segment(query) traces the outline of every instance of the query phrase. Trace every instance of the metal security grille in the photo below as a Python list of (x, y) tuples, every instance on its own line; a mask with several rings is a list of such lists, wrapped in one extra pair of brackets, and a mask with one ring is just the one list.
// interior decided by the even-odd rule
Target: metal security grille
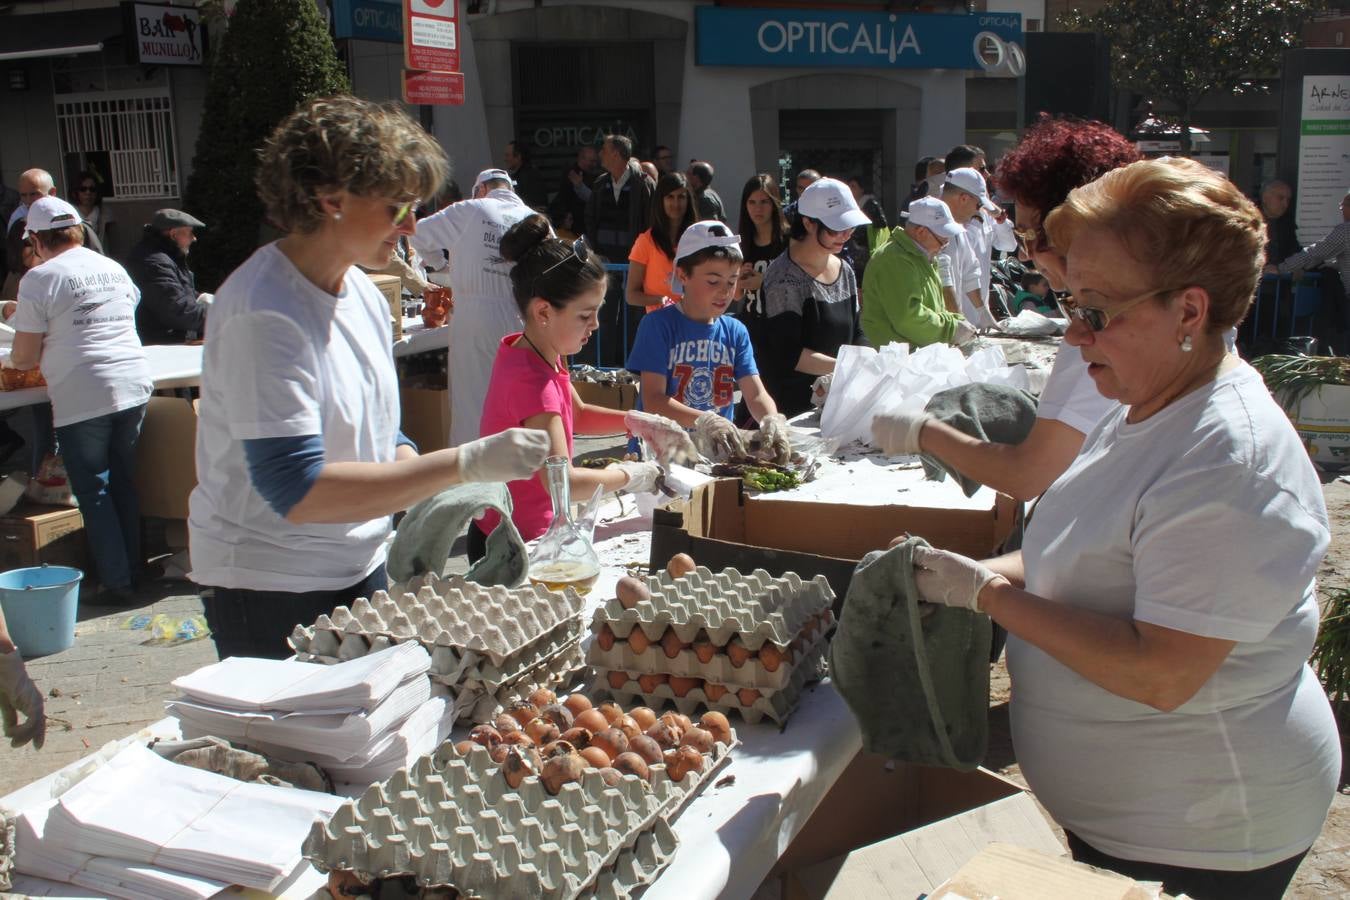
[(654, 55), (652, 42), (635, 41), (626, 43), (580, 44), (558, 43), (513, 43), (516, 106), (529, 108), (649, 108), (654, 100)]
[(132, 92), (120, 91), (88, 95), (61, 95), (56, 104), (60, 145), (64, 156), (106, 154), (111, 172), (112, 193), (120, 199), (175, 197), (179, 195), (176, 143), (170, 97), (167, 91)]

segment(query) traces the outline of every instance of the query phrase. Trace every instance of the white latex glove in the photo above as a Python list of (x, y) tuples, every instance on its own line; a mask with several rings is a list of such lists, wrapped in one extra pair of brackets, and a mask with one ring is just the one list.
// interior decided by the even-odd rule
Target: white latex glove
[(828, 373), (815, 379), (812, 385), (812, 390), (811, 401), (812, 405), (818, 408), (822, 408), (825, 404), (832, 384), (833, 373)]
[[(41, 749), (45, 740), (46, 722), (43, 697), (28, 675), (21, 654), (16, 650), (6, 653), (0, 653), (0, 714), (3, 718), (3, 734), (11, 740), (12, 746), (19, 747), (31, 741), (36, 749)], [(17, 717), (21, 712), (26, 720), (21, 725)]]
[(506, 482), (528, 478), (540, 469), (550, 453), (550, 443), (547, 433), (539, 429), (511, 428), (494, 435), (465, 443), (458, 448), (460, 482)]
[(200, 305), (209, 306), (214, 302), (214, 293), (199, 293), (195, 301)]
[(976, 329), (969, 323), (963, 320), (956, 325), (952, 339), (952, 344), (956, 346), (964, 345), (974, 339), (977, 335)]
[(922, 602), (980, 612), (979, 595), (985, 586), (996, 580), (1007, 583), (1006, 579), (975, 560), (945, 550), (916, 546), (913, 551), (915, 582)]
[(715, 460), (725, 460), (732, 457), (745, 456), (747, 451), (744, 439), (741, 433), (730, 420), (715, 411), (705, 411), (694, 422), (694, 442), (703, 454)]
[(933, 417), (922, 410), (915, 412), (899, 412), (879, 413), (874, 416), (872, 424), (872, 443), (888, 455), (913, 454), (920, 453), (920, 437), (924, 424)]
[(782, 413), (766, 416), (761, 420), (759, 430), (762, 447), (772, 454), (773, 461), (781, 466), (789, 463), (791, 458), (791, 445), (786, 418)]
[(661, 469), (655, 462), (625, 461), (608, 466), (609, 469), (619, 469), (627, 474), (627, 482), (621, 489), (634, 494), (655, 492), (657, 480), (661, 473)]
[(667, 466), (672, 463), (691, 464), (698, 461), (699, 453), (687, 431), (676, 422), (666, 417), (638, 410), (630, 410), (625, 415), (625, 428), (634, 436), (644, 441), (660, 463)]

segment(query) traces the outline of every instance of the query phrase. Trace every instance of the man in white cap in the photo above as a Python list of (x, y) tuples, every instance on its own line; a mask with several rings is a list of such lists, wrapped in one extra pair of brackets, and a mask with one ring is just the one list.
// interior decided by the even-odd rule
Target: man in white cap
[(964, 317), (946, 308), (934, 259), (946, 245), (964, 236), (964, 229), (956, 222), (947, 206), (936, 198), (924, 197), (911, 202), (906, 223), (893, 229), (887, 242), (873, 256), (866, 271), (864, 290), (867, 300), (862, 316), (863, 330), (869, 342), (878, 348), (892, 342), (902, 342), (916, 348), (939, 342), (961, 345), (975, 337), (975, 330)]
[(155, 212), (150, 222), (145, 225), (142, 239), (132, 250), (127, 261), (127, 270), (141, 293), (141, 301), (137, 308), (136, 325), (143, 344), (177, 344), (203, 337), (209, 296), (198, 292), (188, 261), (190, 247), (196, 240), (195, 229), (206, 227), (204, 223), (187, 213), (177, 209), (165, 208)]
[[(939, 252), (936, 261), (947, 307), (950, 311), (962, 313), (966, 319), (978, 327), (993, 326), (993, 320), (987, 311), (980, 293), (982, 277), (981, 266), (965, 230), (965, 225), (978, 208), (978, 201), (969, 193), (951, 188), (949, 180), (943, 184), (941, 198), (962, 230)], [(946, 177), (950, 178), (953, 172), (948, 172)]]
[(449, 330), (449, 368), (451, 419), (449, 446), (456, 446), (478, 438), (483, 406), (497, 349), (503, 337), (523, 328), (509, 279), (510, 265), (500, 256), (500, 238), (510, 227), (534, 212), (513, 190), (510, 174), (497, 168), (482, 171), (475, 180), (472, 199), (453, 204), (417, 222), (416, 232), (409, 237), (410, 244), (422, 259), (439, 259), (443, 249), (449, 258), (454, 307)]
[[(1012, 223), (1001, 208), (990, 198), (985, 177), (974, 168), (959, 168), (947, 173), (942, 196), (952, 210), (955, 219), (965, 226), (967, 242), (980, 269), (980, 299), (984, 313), (989, 314), (988, 302), (992, 285), (992, 251), (996, 249), (1005, 252), (1015, 251), (1017, 246)], [(993, 325), (993, 320), (991, 315), (989, 321), (980, 324)]]

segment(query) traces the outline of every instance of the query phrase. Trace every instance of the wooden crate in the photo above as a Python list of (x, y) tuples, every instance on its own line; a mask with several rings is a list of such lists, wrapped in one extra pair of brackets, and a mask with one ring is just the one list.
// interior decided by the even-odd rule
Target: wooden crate
[(46, 564), (69, 566), (84, 570), (86, 559), (86, 546), (82, 516), (78, 508), (38, 505), (24, 500), (9, 514), (0, 518), (0, 571)]

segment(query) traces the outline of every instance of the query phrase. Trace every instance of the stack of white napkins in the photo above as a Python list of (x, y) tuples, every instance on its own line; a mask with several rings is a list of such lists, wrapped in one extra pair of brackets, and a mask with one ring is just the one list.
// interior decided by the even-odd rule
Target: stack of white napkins
[(111, 760), (48, 805), (26, 811), (20, 816), (16, 862), (19, 871), (103, 891), (112, 896), (193, 900), (211, 896), (232, 883), (272, 892), (291, 878), (301, 865), (300, 849), (314, 819), (329, 817), (343, 801), (334, 795), (248, 783), (167, 761), (137, 743), (123, 749)]
[(184, 737), (213, 735), (285, 760), (312, 762), (328, 770), (336, 780), (368, 783), (386, 778), (407, 760), (432, 750), (449, 731), (445, 699), (430, 697), (429, 655), (418, 643), (408, 642), (353, 660), (328, 666), (305, 662), (232, 657), (172, 682), (184, 695), (165, 706), (179, 720)]

